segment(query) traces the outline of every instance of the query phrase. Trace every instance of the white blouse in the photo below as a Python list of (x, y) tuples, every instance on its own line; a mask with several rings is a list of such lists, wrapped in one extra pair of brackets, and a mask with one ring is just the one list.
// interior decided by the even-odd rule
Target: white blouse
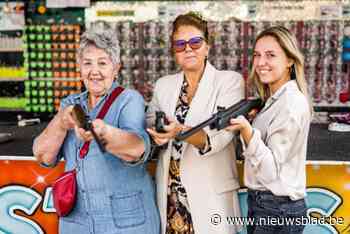
[(260, 190), (268, 190), (278, 196), (288, 196), (293, 200), (302, 199), (306, 194), (306, 176), (305, 167), (307, 148), (307, 144), (311, 115), (309, 105), (307, 99), (298, 88), (296, 81), (293, 80), (288, 82), (278, 89), (273, 96), (268, 99), (264, 107), (256, 117), (253, 122), (253, 137), (243, 153), (245, 158), (244, 173), (244, 181), (246, 186), (251, 189)]

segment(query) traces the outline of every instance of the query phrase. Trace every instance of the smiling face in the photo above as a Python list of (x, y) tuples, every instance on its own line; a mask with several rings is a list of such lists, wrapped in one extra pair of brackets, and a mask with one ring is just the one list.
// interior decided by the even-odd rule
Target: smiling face
[[(209, 51), (209, 47), (207, 43), (203, 40), (202, 46), (197, 49), (192, 49), (187, 42), (185, 50), (181, 52), (174, 52), (176, 63), (185, 71), (196, 71), (201, 69), (204, 67), (205, 59), (208, 55)], [(197, 38), (204, 38), (203, 34), (200, 30), (193, 26), (184, 25), (179, 27), (173, 35), (172, 40), (173, 38), (173, 42), (180, 40), (184, 40), (188, 42), (190, 39)]]
[(277, 90), (290, 79), (290, 74), (289, 70), (293, 63), (291, 59), (289, 59), (284, 51), (275, 38), (271, 36), (264, 36), (258, 40), (255, 46), (254, 53), (253, 64), (253, 68), (259, 79), (262, 83), (268, 85), (269, 89), (272, 94)]
[(88, 90), (91, 97), (97, 99), (106, 93), (110, 89), (115, 78), (118, 72), (120, 66), (115, 66), (112, 61), (109, 55), (104, 50), (97, 47), (93, 45), (88, 45), (82, 53), (80, 61), (80, 65), (81, 77), (87, 90)]

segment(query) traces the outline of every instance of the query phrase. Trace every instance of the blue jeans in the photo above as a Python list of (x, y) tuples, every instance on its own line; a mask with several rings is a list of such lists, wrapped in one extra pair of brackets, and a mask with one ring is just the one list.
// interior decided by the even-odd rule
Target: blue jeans
[(304, 199), (293, 201), (287, 196), (277, 196), (268, 191), (248, 190), (248, 216), (250, 220), (254, 220), (254, 224), (251, 225), (247, 225), (247, 234), (273, 234), (277, 233), (284, 234), (302, 234), (306, 223), (302, 221), (303, 217), (305, 222), (307, 216), (306, 212), (307, 210)]

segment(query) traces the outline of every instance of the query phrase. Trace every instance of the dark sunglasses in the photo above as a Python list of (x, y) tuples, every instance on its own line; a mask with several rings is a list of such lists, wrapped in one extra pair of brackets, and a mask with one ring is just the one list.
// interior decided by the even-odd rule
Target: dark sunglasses
[(178, 52), (182, 52), (185, 51), (187, 43), (189, 45), (191, 49), (196, 50), (200, 48), (202, 46), (204, 39), (205, 38), (201, 37), (197, 36), (199, 37), (194, 37), (189, 39), (188, 41), (184, 40), (177, 40), (173, 41), (173, 42), (172, 46), (174, 51), (178, 53)]

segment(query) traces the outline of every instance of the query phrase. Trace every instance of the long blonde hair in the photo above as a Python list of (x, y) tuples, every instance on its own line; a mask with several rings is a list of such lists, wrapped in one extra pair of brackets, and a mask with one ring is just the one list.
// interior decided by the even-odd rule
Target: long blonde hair
[[(310, 98), (308, 94), (307, 85), (304, 75), (304, 57), (298, 47), (297, 42), (295, 36), (291, 34), (289, 30), (282, 26), (274, 26), (266, 29), (259, 33), (255, 41), (253, 47), (255, 51), (256, 42), (260, 39), (267, 36), (270, 36), (276, 39), (276, 40), (283, 50), (288, 58), (292, 60), (294, 64), (293, 64), (291, 69), (295, 69), (295, 78), (299, 89), (305, 96), (308, 100), (311, 114), (313, 112), (312, 103)], [(260, 97), (265, 101), (270, 95), (269, 90), (267, 85), (263, 84), (260, 80), (255, 71), (255, 67), (252, 66), (250, 74), (250, 79), (254, 84)]]

